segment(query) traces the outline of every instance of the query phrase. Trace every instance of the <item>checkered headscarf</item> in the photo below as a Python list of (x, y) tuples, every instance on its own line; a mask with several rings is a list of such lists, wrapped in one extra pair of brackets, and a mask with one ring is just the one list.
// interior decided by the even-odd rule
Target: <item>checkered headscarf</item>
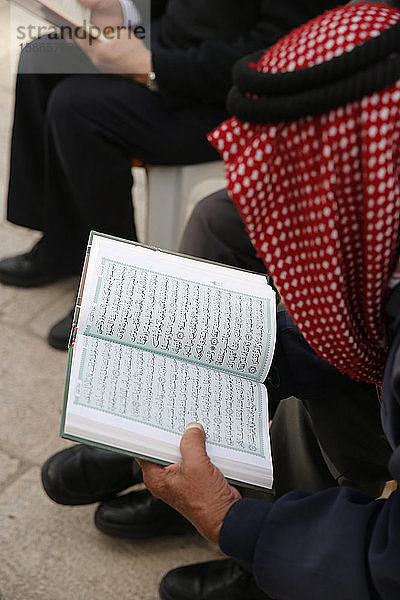
[[(224, 158), (230, 194), (241, 214), (252, 242), (265, 263), (288, 309), (304, 336), (317, 353), (340, 370), (354, 378), (381, 384), (386, 356), (383, 315), (383, 307), (390, 277), (397, 260), (400, 211), (400, 71), (397, 67), (397, 80), (383, 88), (340, 105), (335, 101), (329, 110), (307, 112), (306, 93), (312, 86), (309, 81), (289, 110), (303, 110), (304, 114), (283, 120), (280, 114), (280, 101), (276, 102), (278, 118), (269, 119), (268, 81), (272, 74), (301, 75), (314, 66), (331, 66), (347, 54), (351, 57), (360, 47), (400, 23), (400, 12), (388, 6), (363, 2), (334, 9), (295, 30), (266, 51), (258, 61), (246, 65), (260, 80), (265, 76), (262, 93), (241, 90), (243, 101), (263, 106), (265, 118), (256, 117), (254, 122), (236, 116), (219, 126), (208, 137)], [(351, 75), (343, 87), (345, 94), (352, 80)], [(326, 96), (317, 89), (323, 108)]]

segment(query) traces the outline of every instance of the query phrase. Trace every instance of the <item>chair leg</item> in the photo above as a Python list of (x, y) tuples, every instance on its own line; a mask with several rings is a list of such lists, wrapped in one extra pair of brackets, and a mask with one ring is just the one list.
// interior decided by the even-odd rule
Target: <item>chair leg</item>
[(147, 171), (148, 194), (147, 221), (146, 243), (152, 245), (169, 250), (176, 251), (178, 247), (181, 230), (182, 201), (181, 184), (181, 167), (162, 167), (152, 166)]
[(201, 199), (220, 189), (226, 187), (222, 160), (195, 165), (188, 165), (182, 168), (181, 192), (182, 196), (181, 215), (181, 235), (183, 232), (184, 226), (197, 202)]
[[(222, 162), (216, 161), (197, 165), (175, 166), (150, 166), (146, 168), (147, 182), (147, 209), (146, 240), (147, 244), (174, 251), (178, 249), (181, 235), (186, 221), (195, 203), (202, 197), (224, 186), (223, 167)], [(195, 188), (205, 182), (211, 183), (211, 187), (204, 188), (202, 195), (192, 195)]]

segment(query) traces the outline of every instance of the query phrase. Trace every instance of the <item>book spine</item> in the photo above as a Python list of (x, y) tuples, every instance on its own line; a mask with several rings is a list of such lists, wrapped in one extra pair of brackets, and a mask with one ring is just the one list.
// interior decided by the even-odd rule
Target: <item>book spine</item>
[(75, 342), (77, 331), (77, 324), (81, 305), (84, 287), (86, 279), (89, 258), (90, 256), (91, 245), (88, 245), (86, 252), (82, 273), (79, 286), (75, 308), (73, 318), (72, 326), (68, 344), (68, 348), (73, 348)]
[(86, 252), (82, 273), (79, 286), (76, 305), (80, 307), (81, 305), (82, 298), (84, 286), (86, 279), (87, 271), (88, 267), (88, 263), (90, 255), (91, 247), (92, 246), (88, 245)]

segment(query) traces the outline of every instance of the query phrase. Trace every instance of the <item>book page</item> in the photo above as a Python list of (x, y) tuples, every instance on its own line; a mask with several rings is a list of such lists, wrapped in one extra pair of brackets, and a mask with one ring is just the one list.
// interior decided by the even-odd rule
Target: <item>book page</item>
[(87, 26), (90, 22), (91, 10), (84, 6), (77, 0), (39, 0), (45, 6), (46, 6), (52, 10), (59, 12), (62, 16), (70, 17), (74, 20), (72, 22), (82, 26)]
[(150, 435), (160, 443), (169, 433), (177, 436), (175, 445), (178, 451), (179, 440), (188, 422), (199, 421), (204, 426), (209, 444), (241, 453), (244, 461), (247, 454), (264, 458), (269, 449), (268, 432), (265, 436), (268, 420), (266, 403), (261, 390), (263, 386), (255, 382), (158, 354), (96, 338), (79, 336), (74, 349), (67, 405), (66, 430), (70, 414), (80, 414), (110, 425), (122, 423), (121, 427), (141, 432), (143, 426), (157, 429)]
[(263, 276), (156, 251), (151, 249), (94, 236), (86, 279), (78, 332), (87, 336), (116, 341), (120, 343), (215, 368), (260, 381), (265, 378), (272, 360), (275, 336), (275, 294)]
[(12, 0), (12, 5), (14, 3), (31, 12), (38, 17), (42, 18), (57, 26), (61, 27), (70, 24), (75, 27), (87, 29), (90, 23), (91, 9), (87, 8), (80, 4), (78, 0)]

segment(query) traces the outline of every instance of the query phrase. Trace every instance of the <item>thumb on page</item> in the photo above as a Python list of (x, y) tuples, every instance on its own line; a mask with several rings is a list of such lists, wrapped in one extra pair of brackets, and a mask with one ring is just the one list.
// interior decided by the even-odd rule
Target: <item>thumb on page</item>
[(204, 429), (200, 423), (193, 422), (186, 425), (185, 431), (181, 439), (180, 448), (182, 459), (182, 464), (187, 467), (191, 466), (196, 467), (205, 459), (209, 461), (206, 451), (205, 443), (206, 437)]

